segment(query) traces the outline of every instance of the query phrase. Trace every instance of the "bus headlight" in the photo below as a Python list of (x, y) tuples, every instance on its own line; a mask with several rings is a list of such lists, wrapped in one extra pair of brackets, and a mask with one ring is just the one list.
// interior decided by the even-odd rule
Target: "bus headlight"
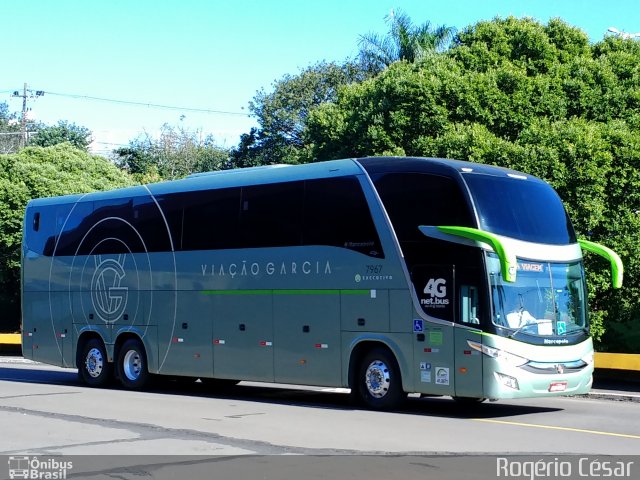
[(498, 373), (496, 371), (496, 376), (501, 383), (505, 386), (511, 388), (515, 390), (519, 390), (519, 385), (517, 379), (513, 377), (504, 374)]
[(468, 340), (467, 343), (473, 349), (479, 351), (488, 356), (497, 359), (497, 360), (508, 364), (512, 366), (521, 366), (528, 362), (528, 359), (519, 356), (503, 350)]

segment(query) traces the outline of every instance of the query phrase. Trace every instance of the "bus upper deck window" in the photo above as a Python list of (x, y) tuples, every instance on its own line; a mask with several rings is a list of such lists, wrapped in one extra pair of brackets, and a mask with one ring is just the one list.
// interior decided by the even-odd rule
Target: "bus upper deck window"
[(40, 222), (40, 212), (36, 212), (34, 215), (33, 222), (33, 229), (34, 231), (38, 231), (39, 230)]

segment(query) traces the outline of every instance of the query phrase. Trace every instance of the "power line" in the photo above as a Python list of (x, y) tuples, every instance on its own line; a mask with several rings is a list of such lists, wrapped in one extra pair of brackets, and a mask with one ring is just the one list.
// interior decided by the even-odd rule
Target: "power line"
[(192, 112), (228, 115), (245, 116), (249, 117), (250, 115), (245, 112), (237, 112), (212, 109), (189, 107), (174, 106), (170, 105), (152, 103), (136, 101), (113, 99), (86, 95), (63, 93), (46, 91), (45, 94), (83, 100), (97, 101), (120, 104), (146, 107), (149, 108), (154, 108)]

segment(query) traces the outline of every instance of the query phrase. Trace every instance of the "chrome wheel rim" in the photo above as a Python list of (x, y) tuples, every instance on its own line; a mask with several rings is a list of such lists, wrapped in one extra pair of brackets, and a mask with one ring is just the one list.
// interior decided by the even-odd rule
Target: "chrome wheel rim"
[(128, 380), (134, 381), (139, 378), (142, 370), (142, 360), (140, 355), (137, 351), (133, 350), (129, 350), (124, 356), (123, 367), (124, 373)]
[(90, 377), (97, 378), (101, 375), (104, 368), (104, 359), (101, 351), (97, 348), (92, 348), (87, 354), (85, 362), (85, 368)]
[(375, 360), (367, 367), (365, 374), (365, 383), (369, 394), (375, 398), (383, 398), (388, 392), (390, 384), (390, 371), (388, 366), (383, 362), (379, 360)]

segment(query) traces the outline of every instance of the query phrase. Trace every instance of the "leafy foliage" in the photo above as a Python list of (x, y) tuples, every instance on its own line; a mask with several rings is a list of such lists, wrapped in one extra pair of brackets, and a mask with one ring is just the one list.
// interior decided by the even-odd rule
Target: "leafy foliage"
[(15, 121), (17, 118), (16, 114), (9, 111), (8, 105), (5, 101), (0, 104), (0, 128), (4, 129), (9, 127), (11, 121)]
[(355, 64), (348, 62), (341, 64), (320, 62), (305, 69), (297, 75), (287, 75), (273, 83), (273, 91), (268, 93), (263, 89), (258, 92), (249, 106), (250, 110), (260, 124), (260, 128), (251, 130), (249, 134), (242, 134), (239, 146), (231, 152), (231, 166), (243, 167), (281, 163), (297, 163), (304, 160), (304, 145), (303, 134), (309, 113), (315, 107), (337, 99), (338, 92), (341, 87), (365, 79), (364, 73)]
[(88, 128), (76, 125), (76, 124), (61, 120), (56, 125), (50, 126), (40, 125), (37, 129), (37, 133), (29, 139), (29, 145), (34, 146), (46, 147), (68, 142), (76, 148), (87, 151), (89, 145), (92, 141), (91, 132)]
[(363, 69), (367, 72), (375, 74), (379, 73), (397, 61), (406, 61), (410, 63), (420, 62), (426, 57), (436, 52), (442, 51), (447, 48), (455, 33), (455, 28), (443, 26), (434, 27), (428, 20), (421, 25), (414, 25), (410, 17), (402, 11), (392, 12), (384, 18), (389, 27), (388, 33), (384, 36), (373, 33), (369, 33), (361, 36), (359, 44), (360, 48), (359, 56)]
[(229, 153), (226, 149), (216, 146), (212, 136), (202, 137), (201, 132), (188, 130), (180, 127), (175, 127), (165, 124), (161, 129), (160, 135), (157, 139), (146, 133), (131, 141), (127, 147), (123, 147), (114, 151), (116, 164), (133, 175), (141, 183), (170, 179), (180, 178), (192, 173), (217, 170), (228, 167)]
[[(67, 142), (71, 143), (75, 147), (87, 151), (92, 139), (90, 130), (86, 128), (67, 121), (60, 121), (55, 125), (47, 125), (43, 123), (27, 119), (26, 126), (28, 141), (28, 145), (45, 147)], [(22, 145), (21, 138), (21, 126), (18, 113), (9, 111), (8, 105), (3, 102), (0, 106), (0, 154), (16, 153)]]
[(5, 101), (0, 104), (0, 154), (12, 153), (18, 150), (20, 143), (20, 126), (17, 120), (17, 114), (14, 112), (10, 112), (8, 105)]
[(102, 157), (90, 155), (68, 143), (64, 143), (49, 147), (29, 147), (22, 149), (19, 153), (10, 155), (0, 155), (0, 245), (0, 303), (3, 313), (0, 332), (18, 328), (19, 323), (20, 265), (20, 249), (22, 237), (22, 223), (26, 204), (30, 199), (35, 198), (94, 191), (132, 185), (133, 182), (129, 176)]

